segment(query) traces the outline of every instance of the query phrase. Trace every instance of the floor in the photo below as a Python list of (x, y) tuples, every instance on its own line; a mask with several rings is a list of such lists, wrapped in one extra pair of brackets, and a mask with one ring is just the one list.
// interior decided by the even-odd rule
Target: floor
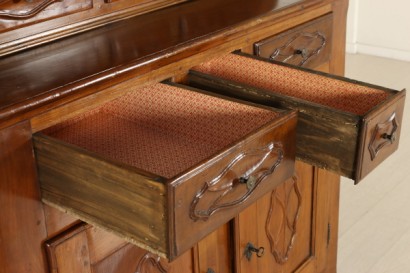
[(348, 55), (346, 62), (346, 76), (355, 79), (372, 83), (399, 90), (404, 88), (408, 90), (404, 115), (399, 150), (356, 186), (349, 179), (342, 179), (339, 239), (338, 268), (338, 273), (410, 273), (410, 108), (410, 62), (405, 62), (363, 55)]

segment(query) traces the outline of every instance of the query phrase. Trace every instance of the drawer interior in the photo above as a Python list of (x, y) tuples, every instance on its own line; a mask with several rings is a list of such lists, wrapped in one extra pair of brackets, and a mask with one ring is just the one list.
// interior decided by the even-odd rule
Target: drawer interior
[(303, 69), (297, 70), (292, 67), (284, 65), (272, 65), (272, 63), (266, 61), (237, 54), (230, 54), (210, 61), (194, 68), (194, 70), (226, 79), (239, 82), (266, 90), (271, 90), (278, 94), (297, 98), (337, 110), (358, 115), (363, 115), (367, 113), (376, 106), (394, 94), (383, 89), (361, 85), (357, 85), (357, 82), (351, 82), (343, 80), (339, 80), (335, 78), (331, 80), (327, 77), (323, 76), (319, 73), (308, 73)]
[(159, 83), (130, 93), (87, 113), (47, 129), (42, 133), (93, 152), (108, 159), (120, 162), (166, 178), (171, 178), (177, 175), (242, 138), (253, 131), (278, 117), (278, 113), (265, 109), (230, 101), (165, 84)]

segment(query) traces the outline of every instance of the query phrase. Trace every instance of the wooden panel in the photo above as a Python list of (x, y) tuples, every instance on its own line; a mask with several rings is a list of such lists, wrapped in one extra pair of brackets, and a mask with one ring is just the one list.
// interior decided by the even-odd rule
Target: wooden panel
[(361, 150), (359, 156), (362, 156), (358, 162), (359, 166), (357, 168), (360, 170), (357, 174), (357, 181), (363, 178), (381, 163), (390, 155), (398, 149), (399, 142), (402, 126), (402, 122), (406, 92), (404, 89), (400, 94), (372, 113), (366, 116), (363, 126)]
[[(312, 245), (314, 238), (314, 233), (312, 227), (312, 211), (317, 208), (312, 207), (314, 194), (313, 175), (313, 167), (297, 161), (296, 170), (296, 175), (259, 200), (255, 204), (239, 215), (237, 222), (237, 243), (236, 247), (237, 257), (237, 264), (240, 269), (238, 272), (293, 272), (305, 261), (309, 259), (312, 253)], [(249, 260), (244, 254), (249, 242), (257, 248), (264, 247), (264, 252), (261, 257), (257, 257), (256, 253), (252, 253)]]
[(107, 231), (94, 227), (92, 227), (86, 230), (90, 252), (90, 259), (94, 262), (92, 263), (97, 263), (102, 260), (106, 257), (115, 252), (126, 244), (128, 244), (123, 239)]
[(185, 253), (175, 262), (169, 263), (155, 255), (122, 240), (118, 238), (114, 240), (113, 235), (89, 225), (81, 223), (54, 237), (46, 242), (46, 248), (49, 262), (50, 272), (55, 273), (132, 273), (136, 272), (145, 273), (166, 273), (193, 272), (193, 259), (191, 250)]
[(128, 244), (123, 247), (112, 254), (106, 257), (98, 263), (93, 263), (92, 267), (93, 269), (93, 273), (167, 273), (178, 273), (182, 272), (187, 273), (193, 273), (193, 265), (192, 252), (188, 251), (182, 255), (176, 260), (170, 263), (163, 259), (161, 259), (157, 256), (135, 246), (131, 244)]
[[(155, 271), (157, 262), (156, 256), (153, 260), (152, 268), (147, 270), (141, 271), (136, 271), (140, 261), (144, 258), (144, 256), (147, 252), (130, 244), (128, 244), (109, 256), (103, 257), (106, 258), (97, 263), (93, 264), (93, 273), (115, 273), (119, 272), (124, 273), (134, 273), (138, 272), (145, 273), (163, 273), (163, 271)], [(161, 268), (162, 264), (158, 267)]]
[(68, 228), (79, 223), (79, 219), (67, 213), (61, 211), (55, 208), (49, 206), (43, 203), (45, 217), (46, 219), (47, 233), (47, 237), (50, 238), (55, 236), (59, 233)]
[(222, 272), (227, 273), (234, 272), (232, 266), (235, 255), (231, 235), (233, 231), (231, 229), (231, 224), (230, 222), (222, 226), (199, 242), (195, 249), (197, 252), (197, 267), (200, 273), (204, 272), (208, 272), (208, 270), (212, 270), (217, 273)]
[(328, 14), (285, 32), (268, 38), (254, 44), (255, 51), (255, 55), (262, 57), (310, 68), (314, 68), (329, 61), (332, 45), (332, 14)]
[(314, 229), (314, 239), (313, 252), (316, 259), (316, 268), (317, 272), (327, 272), (324, 270), (329, 270), (329, 272), (336, 272), (336, 259), (337, 247), (338, 225), (339, 202), (340, 180), (340, 176), (319, 168), (315, 168), (315, 193), (314, 207), (317, 208), (313, 213)]
[[(9, 43), (11, 47), (20, 47), (24, 44), (31, 46), (34, 40), (40, 40), (42, 43), (46, 37), (50, 40), (52, 40), (100, 26), (115, 21), (151, 11), (171, 5), (186, 1), (186, 0), (97, 0), (40, 0), (24, 1), (2, 0), (0, 4), (0, 49)], [(16, 38), (24, 42), (16, 44)]]
[(86, 225), (84, 224), (79, 224), (53, 238), (45, 243), (48, 259), (50, 272), (55, 273), (72, 273), (76, 272), (83, 273), (91, 273), (91, 262), (89, 256), (89, 252), (87, 238), (85, 233)]
[(45, 222), (36, 175), (36, 170), (31, 139), (31, 130), (28, 122), (24, 122), (0, 131), (0, 218), (0, 272), (15, 273), (46, 273), (44, 266), (45, 262), (43, 255), (42, 243), (47, 236)]

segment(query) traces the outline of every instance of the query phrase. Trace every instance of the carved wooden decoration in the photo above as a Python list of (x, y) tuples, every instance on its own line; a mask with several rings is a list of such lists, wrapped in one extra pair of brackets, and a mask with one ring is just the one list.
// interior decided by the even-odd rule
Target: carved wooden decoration
[[(299, 189), (297, 176), (294, 176), (286, 182), (283, 186), (272, 191), (271, 196), (270, 207), (266, 221), (265, 229), (270, 245), (270, 250), (275, 259), (278, 264), (283, 264), (288, 261), (290, 252), (293, 247), (297, 233), (297, 227), (302, 201), (302, 197)], [(279, 189), (285, 189), (285, 192), (278, 193)]]
[(26, 19), (31, 17), (37, 14), (53, 3), (63, 1), (61, 0), (0, 0), (0, 18), (15, 19)]
[(393, 113), (387, 121), (382, 123), (378, 123), (375, 128), (369, 145), (369, 149), (371, 157), (371, 160), (374, 160), (381, 149), (385, 146), (394, 143), (396, 140), (396, 133), (399, 127), (399, 125), (396, 117), (396, 113)]
[(135, 273), (146, 273), (150, 272), (167, 273), (167, 268), (161, 264), (160, 259), (157, 255), (147, 252), (141, 259), (138, 264)]
[(298, 60), (297, 65), (302, 66), (312, 58), (320, 53), (326, 45), (326, 38), (324, 34), (320, 32), (309, 33), (307, 32), (302, 32), (295, 35), (290, 39), (282, 46), (275, 49), (269, 58), (275, 60), (284, 62), (288, 62), (291, 60)]
[(277, 166), (279, 166), (283, 158), (283, 151), (281, 143), (271, 143), (266, 146), (248, 151), (243, 152), (237, 155), (221, 172), (221, 173), (212, 180), (205, 183), (203, 187), (196, 195), (191, 203), (190, 214), (190, 218), (196, 221), (200, 219), (205, 221), (213, 214), (219, 210), (233, 207), (242, 203), (247, 200), (252, 193), (265, 178), (274, 172)]
[(0, 33), (6, 31), (12, 30), (16, 28), (36, 23), (55, 18), (90, 9), (94, 6), (92, 0), (0, 0)]

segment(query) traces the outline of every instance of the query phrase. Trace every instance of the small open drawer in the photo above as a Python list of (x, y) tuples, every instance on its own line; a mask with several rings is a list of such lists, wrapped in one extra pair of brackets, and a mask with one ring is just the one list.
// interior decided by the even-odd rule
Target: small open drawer
[(34, 141), (43, 201), (71, 213), (88, 222), (112, 231), (131, 242), (171, 260), (184, 252), (206, 235), (231, 219), (247, 206), (291, 176), (294, 171), (296, 112), (279, 110), (208, 95), (197, 91), (180, 88), (176, 85), (162, 83), (135, 90), (120, 98), (87, 113), (35, 134)]
[(357, 183), (398, 148), (405, 97), (405, 90), (400, 92), (347, 79), (301, 68), (237, 52), (230, 54), (200, 65), (192, 70), (186, 84), (199, 88), (266, 105), (287, 109), (299, 110), (299, 115), (297, 129), (297, 157), (302, 160), (353, 179)]

